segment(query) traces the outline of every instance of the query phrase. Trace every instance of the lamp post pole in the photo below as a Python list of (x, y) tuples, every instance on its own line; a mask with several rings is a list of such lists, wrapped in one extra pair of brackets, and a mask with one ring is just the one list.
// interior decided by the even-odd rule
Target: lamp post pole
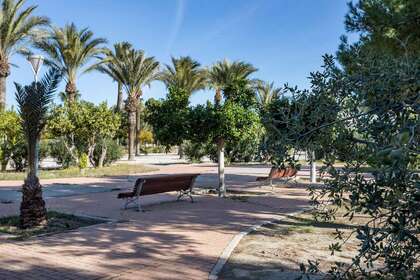
[[(29, 55), (27, 59), (31, 65), (34, 75), (35, 89), (37, 89), (38, 74), (40, 70), (44, 60), (44, 57), (40, 55)], [(33, 155), (33, 163), (32, 161), (33, 166), (28, 169), (33, 171), (35, 176), (37, 177), (38, 175), (38, 171), (39, 151), (39, 139), (37, 139), (35, 145), (35, 150)]]

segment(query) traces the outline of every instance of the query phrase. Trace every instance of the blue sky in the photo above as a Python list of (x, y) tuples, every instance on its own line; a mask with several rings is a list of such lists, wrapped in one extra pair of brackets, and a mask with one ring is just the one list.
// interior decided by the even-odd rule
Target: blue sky
[[(308, 86), (307, 76), (310, 72), (318, 69), (322, 63), (322, 54), (336, 52), (340, 35), (344, 34), (344, 16), (347, 11), (346, 0), (164, 0), (28, 0), (27, 4), (38, 4), (36, 14), (48, 16), (54, 25), (62, 26), (73, 21), (79, 28), (88, 27), (98, 36), (106, 38), (110, 44), (121, 41), (129, 41), (137, 48), (144, 49), (149, 56), (153, 56), (162, 63), (169, 63), (171, 56), (189, 55), (205, 66), (225, 58), (232, 60), (243, 60), (251, 63), (260, 70), (254, 76), (260, 79), (271, 81), (280, 86), (286, 83), (304, 88)], [(108, 77), (99, 73), (89, 73), (79, 77), (77, 85), (83, 99), (97, 103), (106, 100), (110, 105), (116, 102), (116, 84)], [(24, 84), (32, 81), (32, 73), (28, 62), (22, 57), (14, 56), (11, 61), (20, 67), (12, 69), (12, 74), (8, 77), (7, 94), (8, 105), (15, 105), (13, 80)], [(163, 98), (166, 93), (165, 87), (159, 82), (154, 82), (151, 87), (144, 89), (144, 98)], [(191, 99), (192, 104), (203, 103), (214, 95), (208, 91), (199, 91)], [(59, 89), (64, 89), (64, 83)]]

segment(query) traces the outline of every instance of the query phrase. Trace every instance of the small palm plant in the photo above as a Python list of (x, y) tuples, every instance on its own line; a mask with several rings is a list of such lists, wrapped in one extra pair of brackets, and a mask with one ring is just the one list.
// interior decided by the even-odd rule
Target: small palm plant
[(27, 161), (28, 163), (28, 170), (27, 177), (22, 187), (22, 201), (20, 207), (20, 223), (22, 228), (29, 228), (45, 224), (47, 220), (47, 215), (44, 201), (42, 197), (42, 187), (39, 182), (38, 173), (38, 165), (39, 141), (41, 132), (46, 122), (48, 107), (53, 98), (53, 95), (56, 90), (61, 78), (61, 72), (53, 67), (44, 77), (40, 82), (33, 83), (25, 87), (15, 82), (16, 92), (16, 98), (18, 105), (19, 111), (22, 121), (22, 127), (26, 138), (28, 155)]

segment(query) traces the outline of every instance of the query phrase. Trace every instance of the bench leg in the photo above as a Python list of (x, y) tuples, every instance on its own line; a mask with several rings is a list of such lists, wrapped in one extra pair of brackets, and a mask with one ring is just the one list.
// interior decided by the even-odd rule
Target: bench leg
[(193, 204), (194, 201), (192, 195), (192, 194), (191, 190), (187, 190), (187, 191), (180, 190), (178, 195), (177, 200), (178, 201), (184, 196), (188, 196)]
[(124, 204), (124, 210), (127, 210), (129, 205), (132, 204), (134, 204), (134, 207), (136, 207), (138, 212), (142, 212), (143, 211), (141, 207), (140, 201), (140, 197), (138, 196), (137, 196), (133, 198), (126, 198), (126, 200)]

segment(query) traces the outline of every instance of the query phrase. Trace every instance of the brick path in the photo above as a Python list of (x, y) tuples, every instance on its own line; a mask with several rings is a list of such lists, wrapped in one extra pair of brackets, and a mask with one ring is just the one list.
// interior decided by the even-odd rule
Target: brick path
[[(131, 210), (120, 211), (121, 201), (115, 200), (116, 192), (109, 192), (48, 199), (46, 204), (52, 209), (72, 213), (111, 218), (119, 222), (97, 225), (70, 232), (20, 242), (0, 240), (0, 279), (207, 279), (208, 274), (218, 257), (229, 242), (238, 232), (252, 225), (268, 219), (280, 218), (285, 214), (301, 209), (309, 204), (304, 188), (298, 187), (278, 188), (274, 194), (253, 196), (246, 202), (237, 201), (230, 199), (220, 199), (214, 196), (202, 195), (196, 197), (197, 203), (189, 203), (188, 201), (176, 202), (174, 194), (164, 194), (145, 197), (144, 201), (146, 212), (140, 213)], [(209, 177), (202, 182), (210, 184), (214, 167), (208, 165), (196, 167), (178, 165), (162, 168), (160, 173), (201, 171)], [(253, 190), (252, 177), (246, 169), (238, 171), (231, 183), (238, 186), (243, 178), (243, 186)], [(17, 213), (18, 203), (0, 205), (0, 214)], [(261, 174), (267, 171), (258, 169), (254, 173)], [(111, 180), (109, 184), (122, 184)], [(128, 183), (122, 187), (129, 187)]]

